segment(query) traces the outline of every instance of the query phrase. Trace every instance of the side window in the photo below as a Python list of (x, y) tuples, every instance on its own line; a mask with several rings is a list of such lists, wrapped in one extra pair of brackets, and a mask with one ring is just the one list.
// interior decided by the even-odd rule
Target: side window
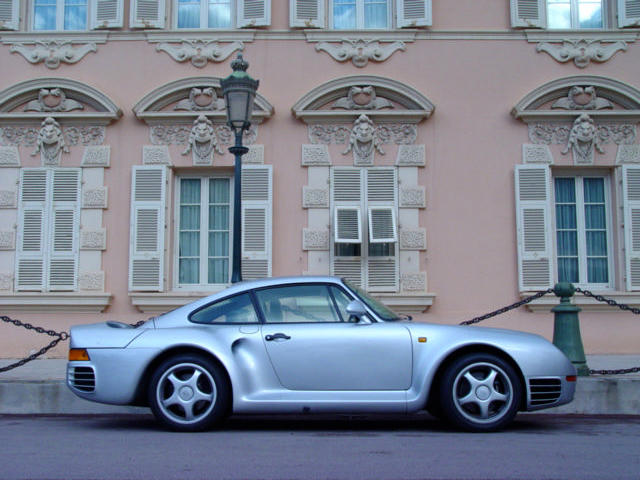
[(350, 297), (348, 297), (344, 291), (337, 287), (331, 286), (330, 288), (332, 293), (343, 321), (348, 321), (349, 317), (346, 311), (346, 308), (352, 300)]
[(328, 285), (297, 285), (293, 286), (264, 289), (256, 292), (257, 299), (264, 314), (266, 323), (312, 323), (339, 322), (340, 319), (329, 294)]
[(249, 294), (243, 294), (228, 298), (209, 305), (197, 311), (190, 316), (190, 321), (202, 324), (235, 323), (235, 324), (258, 323), (258, 319)]

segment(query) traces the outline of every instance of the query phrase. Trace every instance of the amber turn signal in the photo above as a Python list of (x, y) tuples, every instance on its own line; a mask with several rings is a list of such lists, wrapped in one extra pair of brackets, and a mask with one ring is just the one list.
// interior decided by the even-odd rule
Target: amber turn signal
[(90, 358), (86, 349), (70, 349), (69, 352), (68, 360), (71, 361), (88, 361), (91, 359)]

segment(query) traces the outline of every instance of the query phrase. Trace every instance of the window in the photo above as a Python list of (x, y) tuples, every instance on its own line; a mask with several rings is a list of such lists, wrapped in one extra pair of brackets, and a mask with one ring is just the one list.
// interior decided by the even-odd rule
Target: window
[(609, 253), (610, 247), (609, 232), (607, 178), (603, 177), (554, 177), (556, 231), (557, 281), (593, 286), (608, 287), (611, 279)]
[(390, 0), (332, 0), (332, 23), (334, 29), (384, 29), (389, 27), (390, 23), (390, 10), (389, 6)]
[(258, 323), (258, 319), (249, 294), (242, 294), (227, 298), (206, 306), (191, 314), (190, 319), (193, 323), (209, 324), (230, 323), (235, 324)]
[(603, 22), (603, 0), (547, 0), (547, 20), (548, 28), (553, 29), (601, 29), (604, 27)]
[(231, 222), (231, 183), (229, 178), (202, 177), (204, 178), (180, 178), (178, 182), (178, 196), (177, 221), (178, 228), (177, 251), (177, 266), (178, 286), (184, 286), (224, 284), (229, 283), (231, 242), (230, 228)]
[(270, 16), (271, 4), (270, 0), (174, 0), (174, 24), (176, 29), (221, 29), (262, 26), (270, 25)]
[(341, 322), (340, 317), (327, 285), (294, 285), (285, 287), (269, 288), (256, 291), (256, 296), (261, 309), (265, 316), (265, 323), (312, 323)]
[(86, 30), (88, 18), (88, 4), (87, 0), (34, 0), (33, 5), (33, 29), (49, 31), (56, 30)]

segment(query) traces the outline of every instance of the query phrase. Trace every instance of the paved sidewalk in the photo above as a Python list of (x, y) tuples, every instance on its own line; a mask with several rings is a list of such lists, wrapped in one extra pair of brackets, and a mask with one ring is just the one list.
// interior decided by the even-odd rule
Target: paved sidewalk
[[(148, 409), (104, 405), (86, 401), (73, 395), (65, 385), (66, 359), (44, 359), (31, 362), (8, 372), (0, 373), (0, 414), (97, 414), (120, 413), (148, 413)], [(550, 413), (581, 414), (640, 415), (640, 373), (623, 375), (579, 377), (574, 401), (568, 405), (541, 411)], [(640, 355), (587, 355), (587, 364), (592, 369), (620, 369), (640, 366)], [(0, 367), (16, 362), (14, 359), (0, 359)]]

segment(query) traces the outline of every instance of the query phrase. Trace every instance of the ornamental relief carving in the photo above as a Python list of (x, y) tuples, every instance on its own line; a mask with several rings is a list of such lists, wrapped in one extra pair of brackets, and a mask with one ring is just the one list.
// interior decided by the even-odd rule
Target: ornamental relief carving
[(213, 123), (207, 119), (205, 115), (200, 115), (193, 123), (187, 144), (187, 148), (182, 153), (182, 155), (187, 155), (192, 151), (193, 161), (193, 165), (211, 165), (214, 150), (220, 154), (224, 153), (218, 145), (218, 141), (215, 134)]
[(312, 188), (307, 186), (303, 186), (303, 208), (329, 208), (329, 190), (320, 188)]
[[(549, 145), (554, 144), (567, 144), (573, 125), (569, 123), (564, 123), (546, 122), (544, 123), (529, 123), (528, 128), (529, 138), (532, 143)], [(610, 122), (612, 123), (596, 123), (596, 134), (601, 144), (606, 144), (613, 143), (617, 145), (634, 143), (636, 136), (636, 126), (632, 124)]]
[(571, 149), (575, 165), (586, 164), (593, 164), (594, 156), (594, 149), (601, 153), (605, 153), (601, 145), (602, 141), (598, 135), (595, 123), (591, 117), (587, 114), (583, 112), (575, 121), (570, 132), (568, 142), (565, 148), (561, 153), (566, 155)]
[(401, 166), (426, 166), (426, 153), (425, 144), (420, 145), (400, 145), (397, 154), (396, 165)]
[(233, 53), (238, 50), (242, 51), (244, 47), (242, 42), (236, 41), (229, 43), (220, 44), (217, 39), (212, 40), (194, 39), (180, 39), (177, 45), (166, 42), (161, 43), (156, 46), (156, 52), (164, 51), (177, 62), (183, 62), (190, 61), (192, 65), (198, 68), (204, 68), (210, 62), (221, 62), (227, 59)]
[(64, 91), (59, 88), (55, 88), (51, 89), (40, 89), (38, 95), (38, 99), (28, 102), (24, 109), (25, 112), (31, 111), (40, 112), (69, 112), (75, 110), (83, 110), (84, 106), (81, 103), (71, 99), (67, 99)]
[(590, 110), (613, 109), (613, 103), (603, 98), (598, 98), (595, 87), (591, 86), (584, 87), (574, 86), (569, 89), (567, 97), (559, 99), (552, 104), (551, 108), (570, 110)]
[(553, 42), (542, 42), (537, 45), (536, 51), (547, 53), (558, 62), (565, 63), (573, 60), (575, 65), (579, 68), (584, 68), (588, 66), (591, 61), (602, 63), (610, 59), (613, 55), (619, 51), (626, 51), (627, 47), (627, 43), (623, 41), (607, 42), (597, 39), (592, 40), (584, 39), (563, 39), (561, 44)]
[(303, 231), (303, 251), (313, 250), (317, 250), (324, 251), (329, 250), (329, 230), (315, 230), (304, 228)]
[(107, 187), (95, 187), (87, 190), (83, 190), (82, 197), (82, 208), (89, 209), (94, 208), (99, 209), (103, 209), (107, 208), (108, 200), (108, 192)]
[(400, 281), (401, 291), (409, 292), (426, 291), (427, 283), (426, 272), (422, 272), (418, 273), (400, 274)]
[(317, 145), (302, 144), (302, 166), (327, 166), (331, 164), (330, 154), (327, 145), (323, 144)]
[(11, 291), (13, 287), (13, 282), (14, 278), (12, 273), (7, 272), (3, 272), (1, 273), (0, 274), (0, 291)]
[(190, 90), (188, 98), (178, 102), (174, 108), (174, 110), (198, 111), (208, 111), (223, 110), (227, 107), (223, 98), (219, 98), (214, 88), (212, 87), (195, 88), (195, 87)]
[(80, 250), (106, 250), (106, 231), (103, 227), (99, 229), (80, 229)]
[[(69, 146), (76, 146), (81, 144), (85, 146), (94, 145), (100, 145), (104, 142), (105, 130), (105, 126), (66, 126), (61, 128), (65, 144)], [(33, 147), (37, 145), (40, 129), (36, 127), (24, 126), (8, 126), (0, 129), (0, 145), (21, 146)]]
[(358, 87), (354, 86), (349, 89), (347, 96), (339, 99), (333, 104), (331, 108), (340, 108), (348, 110), (378, 110), (386, 108), (394, 108), (392, 103), (388, 100), (383, 98), (378, 98), (374, 87), (372, 86)]
[(523, 163), (527, 164), (531, 163), (552, 164), (554, 163), (550, 148), (546, 145), (523, 144)]
[(336, 44), (327, 42), (320, 42), (315, 46), (316, 51), (326, 51), (331, 57), (340, 62), (351, 60), (354, 65), (359, 68), (363, 68), (371, 61), (381, 62), (387, 59), (398, 50), (406, 51), (406, 47), (405, 43), (401, 41), (387, 42), (382, 42), (378, 40), (348, 39), (342, 39), (340, 43)]
[[(11, 167), (20, 166), (20, 161), (18, 148), (13, 146), (0, 146), (0, 167)], [(0, 129), (0, 141), (3, 137), (3, 131), (4, 130)]]
[(104, 287), (105, 273), (102, 271), (96, 271), (94, 272), (84, 272), (79, 274), (78, 281), (78, 286), (79, 290), (86, 291), (104, 291)]
[(399, 241), (401, 250), (427, 250), (426, 229), (422, 228), (423, 229), (401, 229), (399, 233)]
[[(154, 125), (150, 127), (150, 140), (153, 145), (188, 145), (193, 126), (183, 125)], [(228, 146), (234, 144), (234, 136), (232, 131), (228, 126), (220, 124), (213, 124), (214, 132), (218, 145)], [(253, 144), (257, 137), (257, 126), (252, 124), (248, 131), (245, 131), (243, 137), (243, 144), (246, 146)]]
[[(385, 123), (376, 125), (376, 131), (375, 135), (380, 144), (389, 144), (394, 143), (400, 145), (409, 145), (415, 142), (417, 135), (417, 126), (414, 124)], [(350, 141), (352, 133), (352, 129), (345, 125), (316, 124), (310, 125), (308, 130), (311, 143), (328, 145), (333, 144), (345, 144)]]
[(425, 208), (426, 204), (426, 195), (424, 186), (401, 187), (400, 186), (399, 204), (400, 208)]
[(377, 134), (377, 130), (372, 120), (362, 113), (356, 120), (351, 131), (347, 149), (342, 152), (343, 156), (353, 151), (354, 165), (361, 166), (373, 165), (374, 161), (374, 155), (375, 151), (383, 155), (385, 154), (381, 147), (381, 141)]
[(27, 43), (15, 43), (10, 48), (10, 53), (18, 53), (24, 57), (27, 61), (33, 64), (44, 62), (45, 66), (50, 69), (57, 69), (61, 63), (72, 64), (76, 63), (86, 56), (88, 53), (97, 51), (96, 43), (91, 42), (82, 44), (69, 41), (47, 40), (43, 41), (36, 41), (34, 47)]
[(15, 231), (11, 230), (6, 230), (4, 231), (0, 231), (0, 250), (15, 250)]
[(42, 164), (46, 166), (55, 166), (59, 165), (61, 153), (69, 153), (69, 149), (67, 145), (59, 123), (51, 117), (47, 117), (43, 121), (36, 140), (36, 150), (31, 153), (31, 156), (35, 156), (39, 153), (41, 154)]
[(171, 163), (170, 155), (168, 147), (164, 145), (159, 146), (153, 145), (143, 145), (143, 165), (170, 165)]
[(5, 190), (0, 190), (0, 208), (16, 208), (17, 204), (17, 191)]
[(86, 146), (83, 153), (83, 156), (81, 165), (85, 167), (105, 167), (105, 168), (110, 166), (110, 152), (111, 150), (109, 145), (105, 145), (103, 146), (100, 145), (96, 146)]
[(633, 163), (640, 163), (640, 145), (636, 144), (631, 145), (619, 145), (616, 158), (616, 164)]

